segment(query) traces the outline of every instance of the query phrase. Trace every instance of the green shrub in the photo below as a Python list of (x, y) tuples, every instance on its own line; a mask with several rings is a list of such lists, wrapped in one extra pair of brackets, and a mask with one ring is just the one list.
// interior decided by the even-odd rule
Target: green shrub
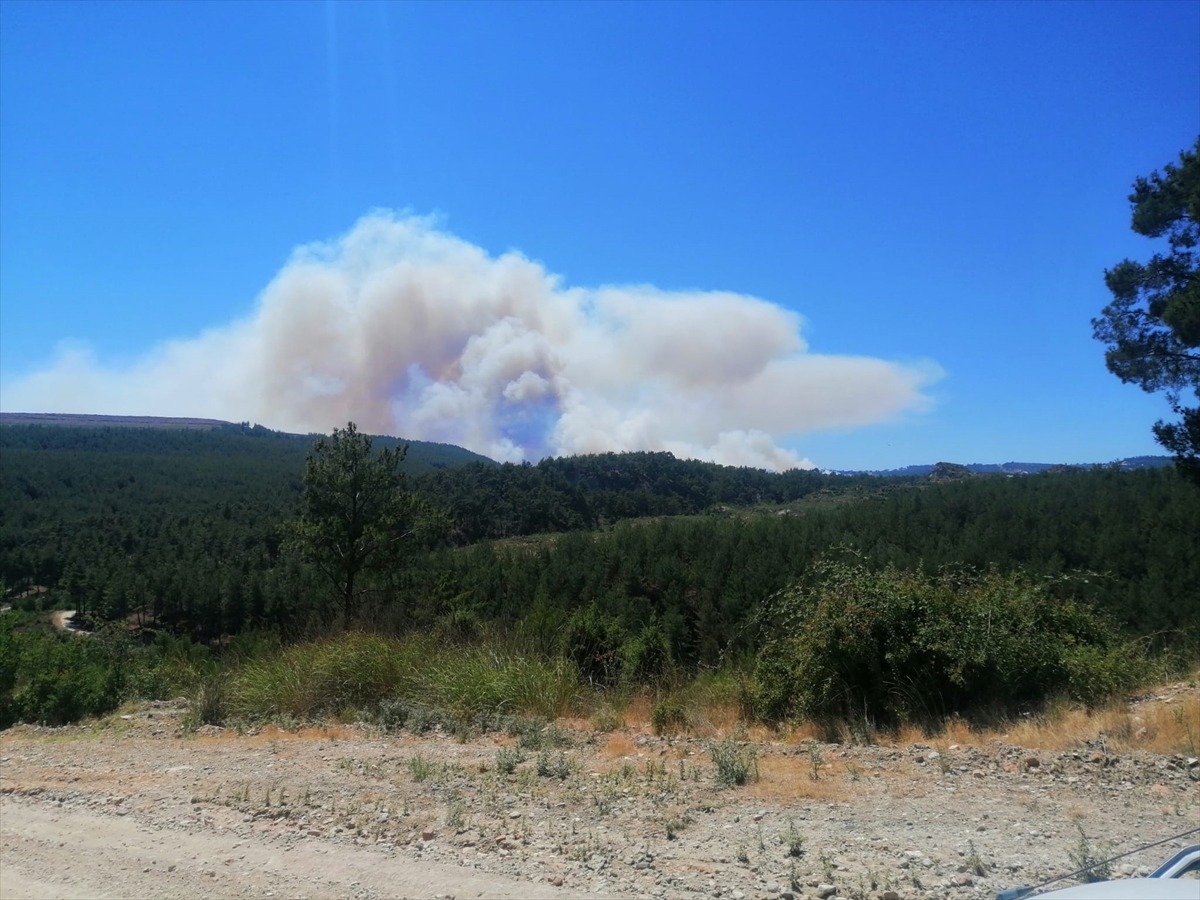
[(515, 729), (519, 747), (528, 750), (540, 750), (570, 746), (572, 742), (568, 734), (561, 728), (553, 724), (548, 725), (539, 719), (534, 718), (517, 722)]
[(136, 695), (134, 687), (144, 684), (159, 684), (164, 680), (155, 672), (161, 663), (161, 653), (154, 648), (137, 645), (121, 627), (110, 626), (91, 636), (57, 633), (39, 625), (34, 616), (12, 611), (0, 617), (0, 729), (19, 722), (59, 725), (110, 712), (126, 699)]
[(543, 750), (538, 756), (536, 764), (536, 770), (539, 777), (555, 778), (561, 780), (567, 779), (571, 773), (571, 763), (563, 752), (552, 753), (548, 750)]
[(1073, 698), (1092, 706), (1135, 682), (1143, 664), (1142, 656), (1136, 644), (1129, 643), (1117, 646), (1077, 645), (1068, 647), (1063, 657), (1067, 675), (1067, 690)]
[(1108, 623), (1084, 605), (1051, 597), (1047, 584), (1016, 573), (944, 571), (933, 577), (888, 568), (874, 573), (860, 564), (826, 561), (819, 564), (810, 580), (777, 594), (763, 611), (764, 637), (756, 666), (756, 712), (765, 719), (841, 717), (890, 725), (904, 720), (932, 720), (948, 714), (1040, 701), (1056, 692), (1069, 691), (1074, 698), (1092, 702), (1132, 682), (1137, 654)]
[(710, 755), (715, 768), (716, 783), (724, 787), (741, 786), (758, 778), (757, 752), (754, 747), (727, 740), (710, 745)]
[(642, 629), (637, 636), (627, 641), (621, 649), (622, 665), (622, 678), (627, 684), (644, 685), (658, 683), (670, 668), (671, 662), (669, 642), (663, 628), (656, 620)]
[(302, 720), (330, 714), (347, 707), (372, 710), (382, 727), (425, 730), (442, 721), (475, 722), (483, 729), (498, 715), (523, 714), (558, 716), (569, 712), (578, 704), (579, 682), (574, 668), (565, 660), (548, 661), (503, 652), (489, 645), (445, 645), (419, 636), (402, 640), (349, 632), (336, 638), (294, 645), (273, 657), (252, 660), (233, 673), (229, 691), (231, 712), (253, 719), (270, 719), (286, 714)]
[(254, 719), (267, 719), (286, 714), (299, 719), (312, 718), (321, 713), (332, 713), (347, 706), (358, 708), (376, 706), (385, 699), (410, 695), (416, 682), (420, 654), (415, 646), (374, 635), (350, 633), (331, 639), (294, 645), (274, 657), (252, 660), (235, 672), (230, 687), (230, 707), (234, 713)]
[(465, 727), (465, 723), (449, 720), (434, 710), (422, 704), (403, 699), (384, 699), (372, 710), (368, 710), (367, 718), (384, 730), (392, 732), (405, 729), (414, 734), (422, 734), (441, 724), (452, 724)]
[(594, 603), (575, 612), (567, 621), (562, 631), (561, 646), (563, 656), (572, 662), (582, 677), (593, 684), (608, 686), (616, 683), (622, 673), (622, 651), (626, 644), (627, 635), (621, 623), (616, 617), (604, 612)]
[(574, 667), (565, 660), (544, 661), (533, 657), (506, 653), (486, 645), (439, 648), (427, 648), (416, 687), (430, 704), (453, 712), (463, 718), (499, 711), (555, 717), (567, 714), (579, 704), (579, 681)]
[(183, 722), (184, 728), (193, 729), (203, 725), (222, 725), (227, 715), (228, 683), (228, 675), (225, 671), (215, 670), (202, 677), (197, 678), (189, 697), (190, 709)]
[(688, 708), (682, 698), (677, 695), (669, 695), (660, 699), (651, 710), (651, 725), (657, 735), (673, 734), (686, 729), (689, 724), (690, 717)]
[(519, 748), (503, 747), (498, 750), (496, 756), (496, 768), (498, 773), (506, 775), (512, 774), (516, 769), (525, 760), (525, 756)]

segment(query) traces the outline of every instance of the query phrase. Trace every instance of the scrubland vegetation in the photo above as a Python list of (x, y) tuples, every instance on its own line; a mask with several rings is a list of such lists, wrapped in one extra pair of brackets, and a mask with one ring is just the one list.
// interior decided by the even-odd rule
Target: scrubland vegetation
[[(419, 515), (434, 511), (438, 524), (356, 571), (349, 586), (332, 584), (318, 554), (294, 552), (296, 526), (313, 507), (296, 439), (268, 434), (121, 431), (10, 426), (0, 429), (0, 569), (15, 609), (0, 617), (0, 727), (19, 721), (61, 723), (106, 713), (128, 698), (190, 697), (193, 724), (364, 720), (388, 729), (424, 730), (436, 724), (463, 736), (525, 719), (581, 718), (600, 731), (641, 719), (660, 731), (714, 736), (759, 726), (872, 742), (909, 732), (1073, 722), (1076, 708), (1101, 715), (1109, 698), (1149, 680), (1185, 675), (1197, 661), (1200, 495), (1172, 470), (1075, 470), (1021, 477), (977, 476), (950, 483), (794, 472), (781, 475), (675, 460), (666, 454), (607, 455), (512, 467), (427, 459), (398, 485)], [(53, 632), (45, 611), (74, 608), (89, 637)], [(1154, 738), (1186, 751), (1183, 724), (1157, 723)], [(393, 517), (381, 534), (418, 531)]]

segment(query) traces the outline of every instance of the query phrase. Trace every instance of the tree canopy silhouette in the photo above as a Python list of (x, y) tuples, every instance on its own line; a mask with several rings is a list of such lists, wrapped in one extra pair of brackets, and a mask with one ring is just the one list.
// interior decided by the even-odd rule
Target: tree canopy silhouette
[(1160, 421), (1153, 428), (1157, 441), (1173, 453), (1181, 475), (1200, 486), (1200, 404), (1190, 407), (1185, 400), (1189, 394), (1200, 400), (1200, 264), (1196, 249), (1200, 241), (1200, 137), (1191, 151), (1181, 152), (1179, 165), (1168, 163), (1162, 171), (1137, 179), (1131, 196), (1133, 231), (1150, 238), (1167, 238), (1169, 253), (1157, 253), (1145, 264), (1126, 259), (1105, 272), (1105, 281), (1114, 299), (1092, 323), (1095, 337), (1108, 345), (1106, 360), (1109, 370), (1124, 382), (1131, 382), (1152, 393), (1163, 392), (1180, 421), (1172, 423)]
[(371, 570), (394, 566), (405, 542), (417, 537), (433, 518), (425, 503), (407, 490), (399, 467), (407, 451), (407, 445), (388, 446), (372, 454), (372, 438), (359, 432), (352, 421), (345, 429), (335, 429), (329, 438), (318, 438), (304, 470), (304, 511), (300, 518), (285, 522), (286, 545), (313, 564), (331, 583), (345, 623), (350, 625), (357, 617), (360, 597), (366, 590), (359, 576)]

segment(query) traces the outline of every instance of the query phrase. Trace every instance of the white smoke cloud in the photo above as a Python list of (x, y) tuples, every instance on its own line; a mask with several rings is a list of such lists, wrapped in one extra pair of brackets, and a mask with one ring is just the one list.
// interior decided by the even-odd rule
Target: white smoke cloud
[(568, 288), (542, 266), (513, 251), (496, 257), (442, 230), (430, 219), (379, 212), (364, 217), (341, 239), (299, 248), (262, 294), (250, 316), (190, 339), (166, 342), (126, 369), (106, 366), (79, 344), (64, 344), (48, 367), (3, 386), (0, 406), (7, 410), (193, 416), (256, 421), (282, 430), (326, 432), (353, 419), (363, 431), (452, 442), (504, 461), (603, 451), (668, 450), (680, 456), (776, 470), (812, 465), (779, 443), (817, 429), (853, 428), (929, 405), (921, 390), (941, 375), (934, 363), (906, 365), (870, 358), (808, 353), (798, 314), (755, 297), (723, 292), (664, 292), (648, 286)]

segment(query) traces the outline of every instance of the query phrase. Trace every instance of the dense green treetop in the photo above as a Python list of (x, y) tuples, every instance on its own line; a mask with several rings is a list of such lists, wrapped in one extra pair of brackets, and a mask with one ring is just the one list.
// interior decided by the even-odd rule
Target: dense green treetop
[(318, 438), (305, 466), (303, 512), (284, 524), (287, 546), (313, 565), (332, 583), (345, 625), (353, 624), (357, 618), (360, 596), (368, 590), (360, 576), (371, 570), (394, 568), (400, 564), (406, 542), (415, 543), (422, 535), (428, 540), (437, 529), (438, 515), (407, 489), (400, 468), (408, 448), (404, 445), (385, 447), (372, 453), (372, 438), (359, 432), (352, 421), (345, 429), (335, 429), (330, 438)]
[(1113, 300), (1093, 322), (1095, 337), (1107, 344), (1106, 360), (1109, 370), (1124, 382), (1136, 384), (1148, 392), (1164, 392), (1173, 410), (1181, 417), (1178, 423), (1157, 423), (1153, 429), (1159, 442), (1174, 454), (1182, 474), (1200, 485), (1200, 406), (1191, 405), (1190, 394), (1200, 401), (1200, 257), (1196, 251), (1200, 240), (1200, 137), (1192, 149), (1181, 153), (1179, 165), (1167, 164), (1162, 171), (1137, 179), (1130, 197), (1133, 231), (1152, 239), (1167, 239), (1168, 252), (1155, 253), (1146, 264), (1126, 259), (1104, 273)]

